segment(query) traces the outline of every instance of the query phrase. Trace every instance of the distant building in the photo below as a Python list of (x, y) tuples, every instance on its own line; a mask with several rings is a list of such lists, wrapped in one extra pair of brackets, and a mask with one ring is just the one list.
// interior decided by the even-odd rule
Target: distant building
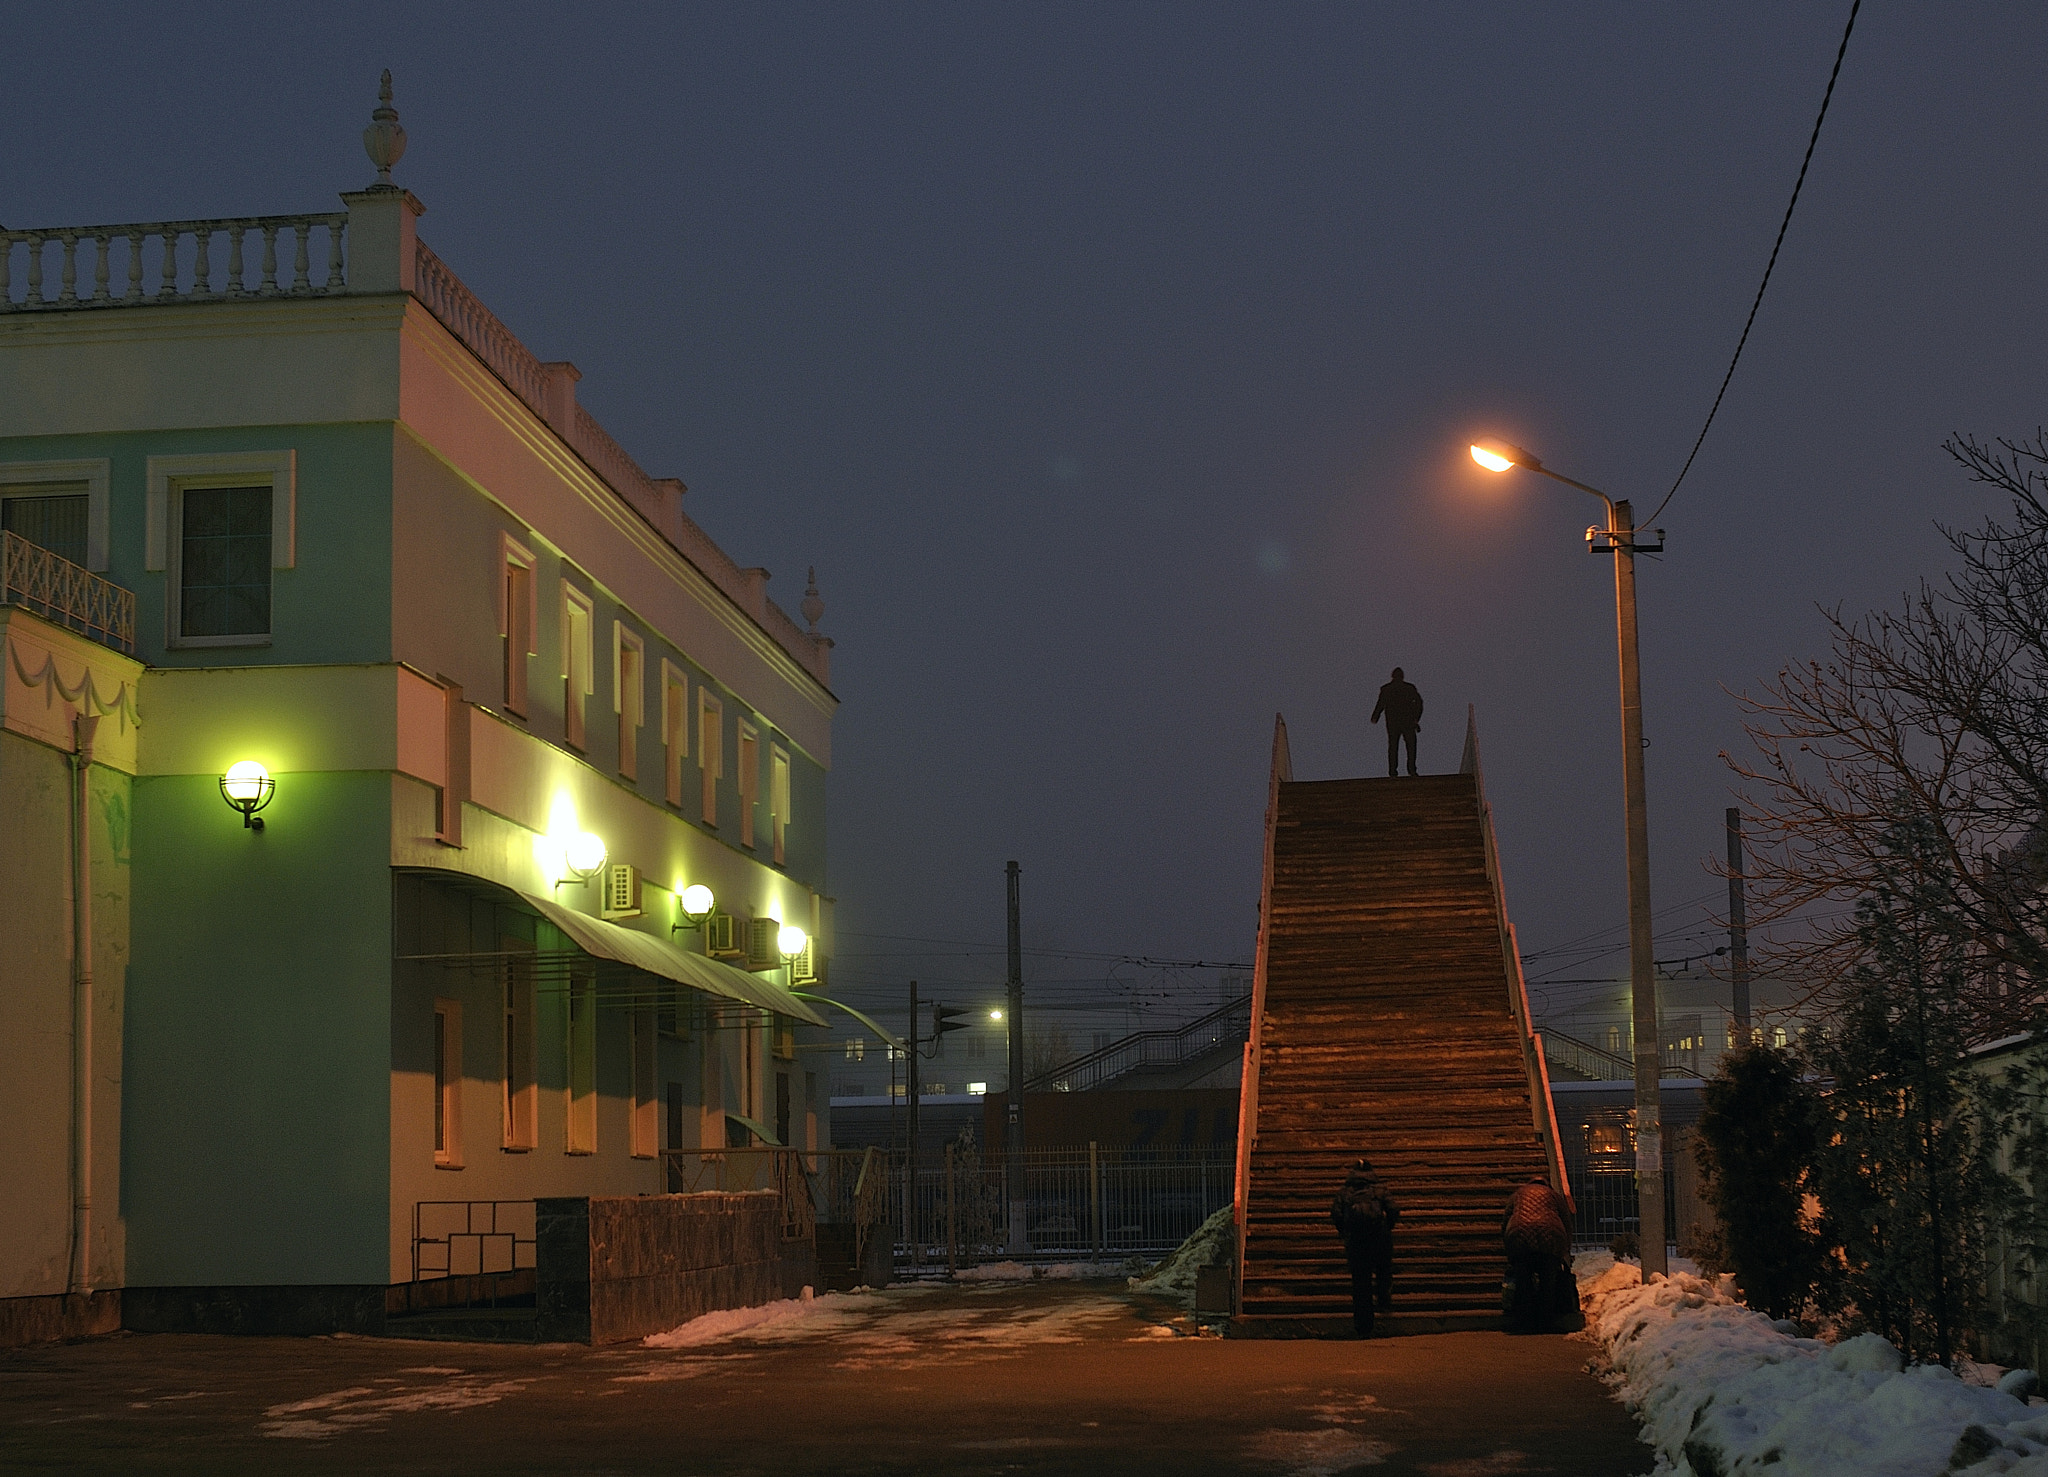
[[(421, 1206), (663, 1191), (662, 1152), (747, 1142), (830, 1143), (821, 1016), (791, 988), (816, 989), (832, 946), (825, 816), (834, 698), (815, 587), (797, 624), (683, 512), (683, 484), (648, 476), (576, 400), (576, 368), (540, 360), (414, 235), (421, 204), (387, 178), (403, 138), (387, 108), (365, 138), (381, 177), (337, 212), (0, 233), (0, 525), (5, 529), (1, 711), (0, 1078), (10, 1125), (0, 1155), (0, 1338), (129, 1322), (133, 1327), (354, 1327), (415, 1272)], [(683, 888), (713, 892), (709, 917), (685, 917)], [(90, 1024), (91, 1072), (78, 1080), (70, 1054)], [(91, 1009), (75, 1012), (76, 974), (89, 967)]]

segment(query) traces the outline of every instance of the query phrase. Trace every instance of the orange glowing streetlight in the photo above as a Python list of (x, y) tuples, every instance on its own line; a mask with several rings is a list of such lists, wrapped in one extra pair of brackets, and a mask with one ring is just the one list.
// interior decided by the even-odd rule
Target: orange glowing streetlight
[(1664, 540), (1660, 529), (1654, 543), (1637, 543), (1630, 502), (1613, 500), (1598, 489), (1551, 470), (1527, 450), (1494, 438), (1482, 438), (1469, 444), (1471, 458), (1496, 474), (1520, 467), (1601, 498), (1608, 515), (1606, 530), (1587, 528), (1588, 551), (1614, 555), (1619, 663), (1628, 892), (1640, 1243), (1643, 1275), (1667, 1273), (1660, 1099), (1661, 1043), (1652, 940), (1645, 771), (1644, 767), (1634, 561), (1637, 552), (1662, 552)]

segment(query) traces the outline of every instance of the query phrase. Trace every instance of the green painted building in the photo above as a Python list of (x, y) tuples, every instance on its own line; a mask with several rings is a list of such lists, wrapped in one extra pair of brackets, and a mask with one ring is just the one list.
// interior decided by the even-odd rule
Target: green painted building
[[(828, 1087), (809, 1064), (831, 932), (825, 810), (834, 699), (814, 586), (799, 626), (684, 513), (681, 482), (648, 477), (575, 400), (575, 367), (536, 358), (414, 234), (420, 203), (388, 180), (395, 116), (370, 138), (380, 179), (331, 213), (0, 233), (0, 631), (7, 647), (0, 693), (0, 897), (0, 1083), (18, 1131), (1, 1143), (0, 1268), (0, 1339), (108, 1326), (313, 1329), (375, 1326), (388, 1288), (419, 1277), (435, 1207), (664, 1191), (674, 1171), (663, 1156), (748, 1143), (829, 1144)], [(245, 815), (222, 778), (246, 761), (268, 773), (260, 810)]]

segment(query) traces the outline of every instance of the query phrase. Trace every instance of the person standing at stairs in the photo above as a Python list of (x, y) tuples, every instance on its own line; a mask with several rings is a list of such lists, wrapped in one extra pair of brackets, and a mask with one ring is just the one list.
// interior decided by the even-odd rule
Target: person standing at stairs
[(1560, 1307), (1567, 1286), (1575, 1287), (1570, 1262), (1572, 1206), (1544, 1177), (1535, 1177), (1515, 1190), (1503, 1217), (1503, 1240), (1515, 1297), (1507, 1315), (1510, 1328), (1539, 1331), (1566, 1309)]
[(1360, 1337), (1369, 1337), (1373, 1330), (1375, 1308), (1391, 1312), (1392, 1232), (1400, 1211), (1366, 1157), (1357, 1159), (1333, 1201), (1331, 1219), (1344, 1243), (1352, 1288), (1354, 1328)]
[(1397, 667), (1392, 670), (1391, 680), (1380, 688), (1370, 721), (1378, 724), (1383, 714), (1386, 722), (1388, 776), (1397, 776), (1398, 747), (1405, 740), (1407, 752), (1407, 774), (1412, 777), (1418, 774), (1416, 751), (1420, 720), (1424, 710), (1424, 702), (1417, 688), (1405, 680), (1403, 670)]

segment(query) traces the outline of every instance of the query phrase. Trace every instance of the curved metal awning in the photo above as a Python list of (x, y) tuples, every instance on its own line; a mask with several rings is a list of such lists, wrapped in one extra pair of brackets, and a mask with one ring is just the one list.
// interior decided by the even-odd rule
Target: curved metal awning
[(660, 939), (584, 914), (537, 895), (521, 892), (519, 897), (588, 954), (617, 962), (725, 998), (821, 1027), (828, 1023), (810, 1006), (781, 985), (708, 957), (687, 953)]

